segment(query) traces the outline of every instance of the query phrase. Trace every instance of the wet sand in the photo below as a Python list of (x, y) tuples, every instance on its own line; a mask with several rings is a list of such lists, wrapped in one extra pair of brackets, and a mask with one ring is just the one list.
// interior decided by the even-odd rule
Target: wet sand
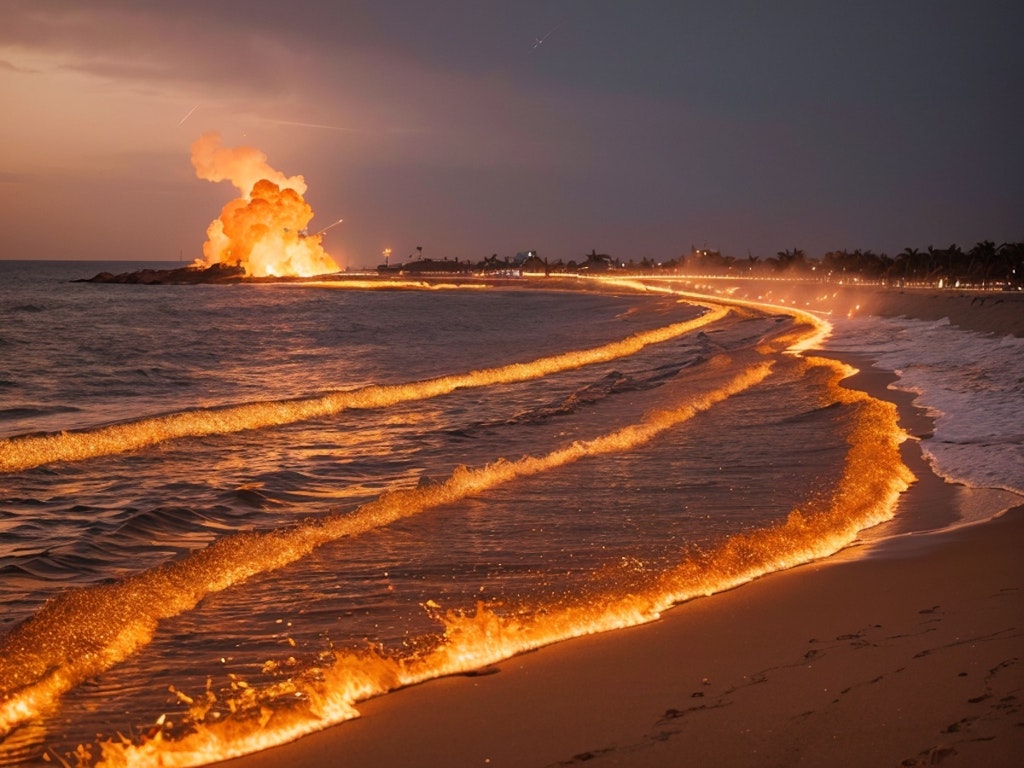
[(927, 541), (907, 539), (866, 559), (804, 566), (715, 597), (681, 605), (656, 624), (567, 642), (500, 664), (497, 674), (439, 680), (362, 704), (363, 718), (232, 764), (249, 766), (544, 766), (585, 764), (599, 766), (831, 766), (908, 765), (1016, 766), (1024, 749), (1021, 571), (1016, 559), (1024, 539), (1024, 511)]
[[(574, 766), (856, 766), (881, 765), (1016, 766), (1024, 749), (1024, 573), (1018, 557), (1024, 546), (1024, 506), (992, 521), (942, 532), (905, 535), (855, 547), (838, 557), (774, 574), (730, 592), (680, 605), (653, 624), (564, 642), (501, 663), (481, 674), (440, 679), (360, 704), (362, 717), (278, 748), (224, 764), (238, 768), (274, 766)], [(913, 439), (904, 444), (904, 456), (919, 479), (901, 499), (900, 526), (914, 530), (942, 527), (954, 519), (957, 489), (929, 472)], [(1005, 333), (1024, 304), (971, 315), (979, 306), (965, 297), (943, 306), (944, 316), (976, 331)], [(885, 388), (889, 375), (865, 368), (850, 384), (898, 402), (904, 427), (915, 437), (928, 433), (929, 423), (904, 397)], [(906, 298), (895, 292), (877, 299), (877, 314), (911, 314)]]

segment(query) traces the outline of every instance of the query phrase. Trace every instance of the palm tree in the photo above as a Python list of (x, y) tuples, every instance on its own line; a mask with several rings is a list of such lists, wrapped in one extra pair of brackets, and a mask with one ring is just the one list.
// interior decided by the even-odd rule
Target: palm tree
[(993, 241), (983, 241), (976, 244), (967, 254), (970, 259), (968, 267), (968, 276), (974, 279), (976, 276), (983, 284), (989, 279), (992, 266), (997, 254), (997, 249)]
[(777, 252), (777, 256), (774, 263), (779, 271), (790, 269), (801, 269), (806, 266), (806, 256), (803, 250), (795, 247), (794, 249), (781, 251)]
[(896, 256), (896, 263), (899, 267), (899, 271), (903, 278), (913, 277), (917, 278), (922, 259), (920, 251), (918, 248), (905, 247), (903, 251)]

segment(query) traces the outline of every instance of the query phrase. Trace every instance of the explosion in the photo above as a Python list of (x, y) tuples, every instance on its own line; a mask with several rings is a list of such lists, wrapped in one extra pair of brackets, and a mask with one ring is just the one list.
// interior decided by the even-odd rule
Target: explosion
[(301, 175), (287, 177), (267, 164), (265, 154), (252, 147), (222, 147), (220, 133), (210, 132), (202, 135), (191, 147), (191, 161), (198, 177), (213, 182), (229, 180), (243, 195), (227, 203), (218, 217), (209, 225), (203, 249), (204, 259), (195, 261), (195, 266), (207, 267), (217, 264), (241, 266), (248, 276), (315, 276), (339, 271), (339, 266), (321, 247), (322, 232), (308, 236), (306, 229), (314, 213), (303, 197), (307, 185)]

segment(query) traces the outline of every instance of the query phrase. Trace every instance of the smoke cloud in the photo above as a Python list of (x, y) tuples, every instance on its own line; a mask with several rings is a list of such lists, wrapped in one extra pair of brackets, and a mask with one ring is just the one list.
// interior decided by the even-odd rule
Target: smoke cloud
[(269, 166), (265, 153), (251, 147), (224, 147), (219, 132), (209, 132), (202, 135), (191, 147), (191, 160), (198, 177), (213, 182), (230, 181), (241, 193), (240, 197), (227, 203), (218, 217), (207, 228), (207, 239), (203, 247), (204, 260), (197, 260), (197, 265), (210, 266), (217, 264), (241, 266), (249, 276), (312, 276), (340, 271), (338, 265), (322, 248), (320, 234), (307, 234), (307, 228), (315, 213), (303, 197), (307, 187), (301, 174), (289, 177)]

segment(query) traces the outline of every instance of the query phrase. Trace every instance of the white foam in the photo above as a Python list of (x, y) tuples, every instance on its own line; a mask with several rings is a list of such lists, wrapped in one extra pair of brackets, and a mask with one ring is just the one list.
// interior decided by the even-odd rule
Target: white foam
[(935, 420), (934, 436), (921, 442), (922, 450), (936, 472), (948, 480), (976, 488), (998, 488), (1024, 496), (1024, 339), (1010, 336), (1001, 337), (960, 330), (944, 321), (925, 321), (903, 318), (867, 317), (835, 321), (833, 334), (826, 344), (827, 349), (868, 355), (878, 367), (896, 372), (899, 378), (892, 386), (915, 394), (915, 404), (924, 408)]

